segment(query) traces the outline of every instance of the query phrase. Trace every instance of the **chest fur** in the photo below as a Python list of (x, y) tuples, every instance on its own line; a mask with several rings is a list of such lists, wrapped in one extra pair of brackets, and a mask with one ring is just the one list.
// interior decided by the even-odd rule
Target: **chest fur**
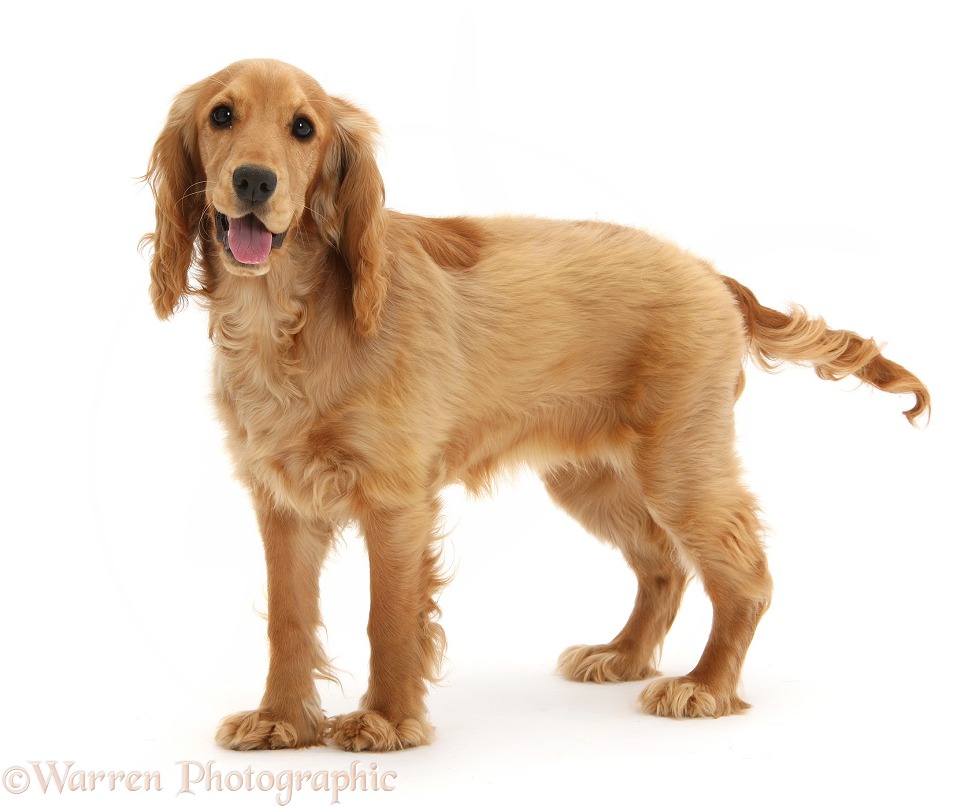
[(240, 307), (213, 315), (210, 327), (215, 348), (213, 376), (215, 404), (227, 432), (227, 443), (239, 478), (250, 490), (268, 493), (276, 503), (314, 520), (324, 519), (331, 524), (348, 522), (354, 515), (359, 490), (357, 467), (341, 444), (337, 431), (327, 429), (328, 421), (317, 398), (311, 396), (312, 370), (302, 334), (304, 311), (298, 306), (273, 308), (262, 301), (262, 306)]

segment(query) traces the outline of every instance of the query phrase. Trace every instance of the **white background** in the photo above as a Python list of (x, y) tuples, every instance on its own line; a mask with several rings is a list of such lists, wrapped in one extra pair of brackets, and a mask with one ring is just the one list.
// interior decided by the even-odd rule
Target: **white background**
[[(76, 770), (160, 770), (162, 794), (62, 795), (44, 803), (274, 805), (274, 793), (204, 791), (178, 796), (178, 760), (214, 761), (218, 770), (346, 769), (354, 759), (398, 772), (395, 792), (344, 794), (347, 806), (681, 805), (770, 806), (956, 805), (968, 799), (968, 683), (969, 232), (972, 192), (969, 27), (957, 3), (488, 3), (468, 11), (462, 4), (171, 2), (114, 7), (58, 2), (5, 11), (2, 124), (2, 562), (0, 566), (0, 771), (35, 760), (76, 761)], [(246, 498), (232, 478), (208, 399), (209, 350), (204, 313), (192, 307), (167, 323), (156, 322), (147, 296), (148, 262), (135, 245), (154, 226), (151, 194), (137, 182), (174, 93), (199, 78), (248, 55), (293, 62), (374, 114), (385, 132), (381, 160), (391, 207), (424, 214), (521, 213), (614, 220), (647, 228), (705, 256), (778, 308), (797, 300), (832, 323), (887, 341), (887, 353), (919, 374), (934, 394), (931, 428), (915, 432), (899, 414), (910, 400), (820, 380), (803, 368), (768, 376), (753, 369), (738, 411), (739, 451), (764, 508), (776, 595), (746, 662), (742, 691), (754, 707), (746, 716), (681, 723), (638, 714), (639, 683), (601, 686), (566, 683), (552, 671), (566, 645), (609, 641), (626, 619), (635, 586), (620, 557), (559, 515), (527, 474), (480, 503), (448, 491), (446, 558), (457, 576), (441, 601), (451, 649), (443, 683), (429, 695), (437, 742), (408, 753), (356, 757), (330, 749), (238, 754), (217, 749), (211, 739), (222, 715), (258, 705), (266, 663), (262, 550)], [(359, 538), (350, 534), (323, 574), (327, 647), (342, 671), (343, 690), (321, 686), (330, 713), (351, 709), (366, 686), (366, 575)], [(692, 668), (705, 641), (710, 611), (700, 587), (693, 586), (664, 650), (665, 674)], [(43, 799), (36, 783), (15, 801), (0, 788), (0, 803), (19, 806)], [(328, 805), (329, 796), (301, 792), (292, 806)]]

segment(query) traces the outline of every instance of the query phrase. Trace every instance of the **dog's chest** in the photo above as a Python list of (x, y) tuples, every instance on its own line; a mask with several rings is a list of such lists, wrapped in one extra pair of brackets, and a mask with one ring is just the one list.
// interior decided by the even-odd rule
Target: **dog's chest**
[(214, 396), (220, 416), (227, 430), (228, 445), (234, 460), (238, 477), (250, 488), (258, 487), (270, 493), (274, 500), (313, 520), (323, 519), (332, 524), (344, 524), (353, 518), (360, 495), (358, 466), (352, 462), (342, 444), (339, 431), (328, 424), (304, 389), (302, 376), (284, 360), (276, 363), (256, 362), (251, 352), (218, 349), (214, 367)]

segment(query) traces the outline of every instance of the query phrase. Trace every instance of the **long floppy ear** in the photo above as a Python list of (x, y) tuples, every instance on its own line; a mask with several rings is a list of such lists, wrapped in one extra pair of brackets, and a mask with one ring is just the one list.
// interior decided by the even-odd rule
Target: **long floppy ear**
[(205, 179), (199, 161), (195, 117), (196, 100), (203, 83), (200, 82), (184, 90), (175, 100), (162, 131), (155, 144), (144, 179), (150, 184), (156, 201), (156, 231), (143, 237), (142, 244), (153, 245), (150, 292), (155, 310), (160, 319), (168, 319), (189, 293), (188, 271), (196, 256), (196, 243), (200, 222), (205, 210)]
[(384, 185), (374, 155), (378, 132), (376, 124), (370, 116), (343, 100), (329, 96), (326, 109), (332, 132), (322, 161), (322, 175), (309, 203), (322, 234), (343, 256), (352, 273), (354, 313), (358, 332), (366, 337), (377, 333), (389, 282), (388, 267), (384, 238), (386, 225)]

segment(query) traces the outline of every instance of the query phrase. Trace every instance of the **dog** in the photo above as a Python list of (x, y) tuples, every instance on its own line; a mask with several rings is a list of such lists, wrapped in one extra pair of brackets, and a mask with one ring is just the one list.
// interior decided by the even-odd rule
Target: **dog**
[[(882, 356), (876, 343), (810, 317), (798, 307), (787, 315), (762, 306), (750, 290), (679, 248), (638, 230), (599, 222), (512, 218), (424, 218), (385, 209), (383, 183), (374, 157), (377, 129), (372, 118), (287, 63), (247, 59), (194, 84), (176, 96), (145, 173), (156, 201), (156, 229), (142, 240), (152, 246), (151, 295), (156, 315), (165, 320), (191, 295), (206, 306), (215, 353), (214, 395), (238, 476), (251, 494), (265, 550), (268, 581), (269, 670), (260, 707), (225, 718), (216, 733), (220, 745), (239, 750), (332, 744), (353, 751), (387, 751), (427, 744), (433, 735), (424, 703), (446, 645), (435, 597), (446, 581), (439, 564), (438, 491), (457, 481), (475, 493), (487, 489), (498, 471), (523, 462), (537, 470), (555, 502), (593, 534), (618, 548), (638, 579), (636, 605), (621, 632), (606, 645), (569, 647), (559, 659), (559, 672), (573, 680), (603, 682), (654, 678), (659, 649), (678, 609), (688, 576), (698, 574), (714, 609), (711, 633), (697, 666), (685, 676), (653, 679), (639, 696), (644, 712), (667, 717), (719, 717), (749, 708), (736, 694), (743, 660), (772, 590), (754, 499), (742, 483), (734, 443), (733, 413), (747, 355), (766, 368), (782, 361), (810, 364), (824, 380), (852, 375), (884, 391), (915, 395), (906, 416), (912, 423), (931, 407), (928, 389), (909, 371)], [(355, 524), (363, 535), (370, 563), (370, 678), (358, 712), (327, 718), (322, 708), (315, 679), (335, 677), (320, 641), (319, 575), (336, 533)]]

